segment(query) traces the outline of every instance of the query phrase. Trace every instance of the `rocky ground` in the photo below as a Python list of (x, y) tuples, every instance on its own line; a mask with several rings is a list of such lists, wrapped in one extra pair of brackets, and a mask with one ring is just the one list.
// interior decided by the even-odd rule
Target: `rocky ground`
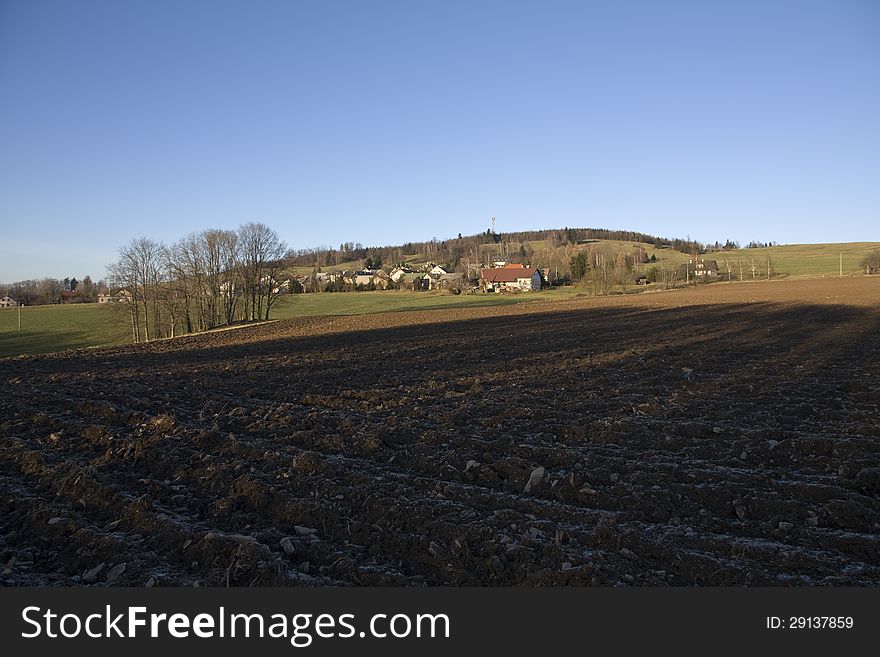
[(880, 584), (880, 280), (864, 278), (718, 285), (638, 296), (359, 317), (300, 319), (147, 345), (0, 360), (0, 581), (5, 585), (548, 585), (777, 585)]

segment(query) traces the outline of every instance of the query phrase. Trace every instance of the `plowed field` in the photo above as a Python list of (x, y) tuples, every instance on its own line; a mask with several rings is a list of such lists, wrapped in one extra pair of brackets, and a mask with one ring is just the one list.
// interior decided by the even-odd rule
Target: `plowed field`
[(880, 278), (715, 285), (635, 296), (356, 317), (304, 318), (132, 347), (88, 350), (0, 361), (0, 581), (5, 585), (506, 585), (763, 585), (880, 584)]

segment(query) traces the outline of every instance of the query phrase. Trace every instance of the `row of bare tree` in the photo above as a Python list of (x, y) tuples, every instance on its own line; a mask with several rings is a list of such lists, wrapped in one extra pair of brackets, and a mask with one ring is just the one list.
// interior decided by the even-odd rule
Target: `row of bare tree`
[(135, 239), (120, 249), (119, 259), (107, 267), (111, 285), (130, 301), (128, 308), (134, 342), (200, 331), (235, 322), (268, 319), (270, 310), (278, 295), (284, 291), (286, 282), (278, 279), (288, 247), (273, 230), (262, 223), (247, 223), (235, 231), (211, 229), (189, 235), (169, 245), (143, 237)]
[(107, 292), (106, 282), (102, 280), (95, 282), (87, 274), (81, 281), (74, 278), (66, 278), (62, 280), (48, 277), (37, 280), (33, 279), (20, 281), (12, 283), (0, 283), (0, 296), (9, 296), (22, 305), (41, 305), (61, 303), (91, 303), (96, 301), (98, 295)]

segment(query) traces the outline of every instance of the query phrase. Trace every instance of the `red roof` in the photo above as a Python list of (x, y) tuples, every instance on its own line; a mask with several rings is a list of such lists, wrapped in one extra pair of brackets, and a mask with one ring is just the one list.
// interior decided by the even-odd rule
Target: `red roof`
[(509, 267), (492, 269), (483, 269), (481, 272), (481, 277), (484, 281), (489, 282), (510, 283), (515, 282), (519, 279), (530, 279), (538, 271), (534, 268), (528, 268), (520, 266), (516, 268)]

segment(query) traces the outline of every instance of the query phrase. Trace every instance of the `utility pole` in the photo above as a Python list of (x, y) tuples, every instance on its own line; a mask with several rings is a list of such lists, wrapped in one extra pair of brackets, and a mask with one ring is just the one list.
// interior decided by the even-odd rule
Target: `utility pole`
[(843, 254), (841, 251), (840, 255), (839, 264), (839, 276), (842, 277), (843, 275), (842, 262)]
[(767, 278), (769, 282), (771, 275), (771, 260), (768, 256)]
[(22, 305), (23, 304), (19, 303), (18, 308), (18, 330), (20, 333), (21, 329), (21, 311)]

